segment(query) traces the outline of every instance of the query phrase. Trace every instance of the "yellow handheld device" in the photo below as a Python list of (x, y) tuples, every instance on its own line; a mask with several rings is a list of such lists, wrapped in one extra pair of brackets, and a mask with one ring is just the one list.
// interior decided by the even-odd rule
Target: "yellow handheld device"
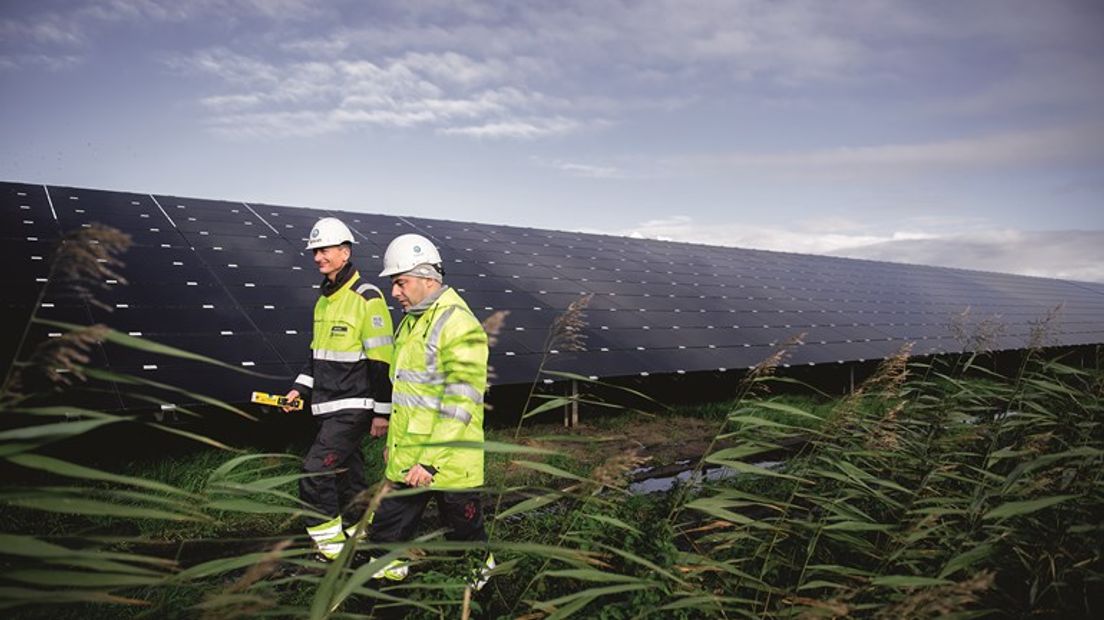
[(295, 410), (301, 410), (303, 407), (303, 401), (300, 397), (290, 401), (284, 396), (275, 395), (257, 391), (252, 392), (251, 402), (266, 405), (278, 407), (290, 407)]

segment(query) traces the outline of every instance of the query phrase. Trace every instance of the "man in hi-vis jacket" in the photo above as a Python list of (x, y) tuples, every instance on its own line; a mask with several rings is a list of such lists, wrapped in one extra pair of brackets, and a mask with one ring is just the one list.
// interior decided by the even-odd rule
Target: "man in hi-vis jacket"
[[(481, 324), (458, 293), (443, 282), (442, 260), (435, 245), (419, 234), (404, 234), (391, 241), (385, 253), (381, 275), (392, 279), (391, 295), (402, 305), (405, 314), (396, 332), (392, 372), (394, 410), (388, 431), (385, 476), (392, 486), (402, 488), (425, 488), (426, 492), (409, 495), (385, 495), (375, 513), (369, 538), (374, 543), (411, 541), (429, 499), (435, 499), (447, 540), (486, 541), (479, 490), (484, 481), (483, 421), (484, 415), (483, 395), (487, 385), (488, 338)], [(397, 580), (404, 579), (408, 571), (405, 561), (395, 560), (374, 576)], [(487, 572), (495, 566), (493, 556), (488, 556), (482, 569), (473, 576), (472, 583), (477, 589), (486, 583)], [(467, 445), (446, 445), (461, 442)]]
[(334, 560), (341, 551), (346, 537), (353, 533), (366, 508), (367, 498), (354, 501), (368, 486), (365, 478), (362, 445), (366, 436), (383, 437), (387, 432), (392, 390), (389, 371), (393, 350), (393, 325), (383, 293), (375, 286), (362, 280), (350, 261), (353, 238), (351, 231), (337, 218), (322, 218), (313, 227), (306, 249), (313, 252), (314, 261), (324, 278), (314, 310), (310, 358), (287, 395), (290, 401), (302, 395), (311, 399), (310, 410), (318, 424), (317, 435), (304, 461), (302, 473), (314, 474), (301, 479), (299, 485), (300, 498), (326, 518), (307, 517), (307, 530), (323, 560)]

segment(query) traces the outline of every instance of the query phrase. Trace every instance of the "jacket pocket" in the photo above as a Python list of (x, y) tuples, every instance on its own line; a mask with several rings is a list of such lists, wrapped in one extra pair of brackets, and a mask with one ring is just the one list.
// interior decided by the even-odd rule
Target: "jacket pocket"
[(420, 408), (410, 414), (406, 430), (408, 434), (429, 435), (432, 433), (436, 416), (436, 410)]

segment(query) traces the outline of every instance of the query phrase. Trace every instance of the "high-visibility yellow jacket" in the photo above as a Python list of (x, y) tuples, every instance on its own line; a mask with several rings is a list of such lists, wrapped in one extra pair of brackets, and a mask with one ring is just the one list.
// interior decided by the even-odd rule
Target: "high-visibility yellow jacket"
[(371, 410), (377, 415), (390, 415), (392, 406), (389, 366), (393, 353), (392, 321), (382, 292), (372, 284), (361, 282), (358, 272), (349, 263), (332, 282), (325, 280), (322, 286), (322, 293), (315, 305), (310, 359), (295, 381), (295, 387), (302, 395), (310, 397), (312, 414), (316, 416), (351, 410)]
[(388, 432), (389, 456), (385, 473), (389, 480), (401, 482), (411, 467), (419, 463), (434, 475), (432, 488), (455, 489), (482, 486), (484, 478), (484, 456), (482, 447), (454, 447), (435, 445), (447, 442), (483, 442), (483, 397), (487, 380), (488, 342), (486, 333), (463, 299), (451, 288), (445, 287), (424, 311), (418, 314), (407, 313), (397, 329), (391, 373), (393, 392), (393, 411)]

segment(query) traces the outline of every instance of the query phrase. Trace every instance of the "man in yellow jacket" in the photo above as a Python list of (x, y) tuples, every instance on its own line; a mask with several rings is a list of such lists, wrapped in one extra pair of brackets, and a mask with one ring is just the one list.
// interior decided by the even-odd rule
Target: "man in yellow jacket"
[[(480, 496), (477, 490), (484, 482), (483, 421), (483, 396), (487, 383), (488, 338), (481, 324), (455, 290), (443, 283), (442, 260), (434, 244), (421, 235), (407, 234), (394, 239), (385, 252), (381, 276), (392, 278), (391, 295), (402, 305), (405, 315), (397, 329), (391, 370), (393, 411), (388, 429), (385, 478), (399, 488), (426, 488), (427, 492), (401, 496), (385, 495), (373, 517), (370, 541), (384, 543), (412, 540), (428, 500), (435, 499), (447, 540), (486, 541)], [(398, 580), (406, 576), (406, 565), (397, 560), (376, 576)], [(494, 566), (493, 557), (487, 557), (486, 569)], [(481, 576), (475, 585), (480, 588), (486, 580)], [(465, 446), (443, 444), (465, 442)]]
[(304, 477), (299, 482), (300, 498), (325, 518), (314, 516), (306, 518), (306, 528), (322, 560), (334, 560), (341, 551), (347, 536), (353, 534), (366, 508), (363, 493), (367, 489), (362, 452), (365, 436), (380, 437), (386, 435), (391, 406), (391, 387), (389, 373), (393, 341), (391, 317), (382, 292), (362, 279), (350, 260), (353, 234), (339, 219), (328, 217), (319, 220), (312, 229), (306, 248), (311, 253), (322, 276), (321, 294), (315, 305), (310, 356), (286, 398), (293, 400), (301, 395), (311, 400), (310, 410), (318, 424), (318, 432), (303, 464)]

